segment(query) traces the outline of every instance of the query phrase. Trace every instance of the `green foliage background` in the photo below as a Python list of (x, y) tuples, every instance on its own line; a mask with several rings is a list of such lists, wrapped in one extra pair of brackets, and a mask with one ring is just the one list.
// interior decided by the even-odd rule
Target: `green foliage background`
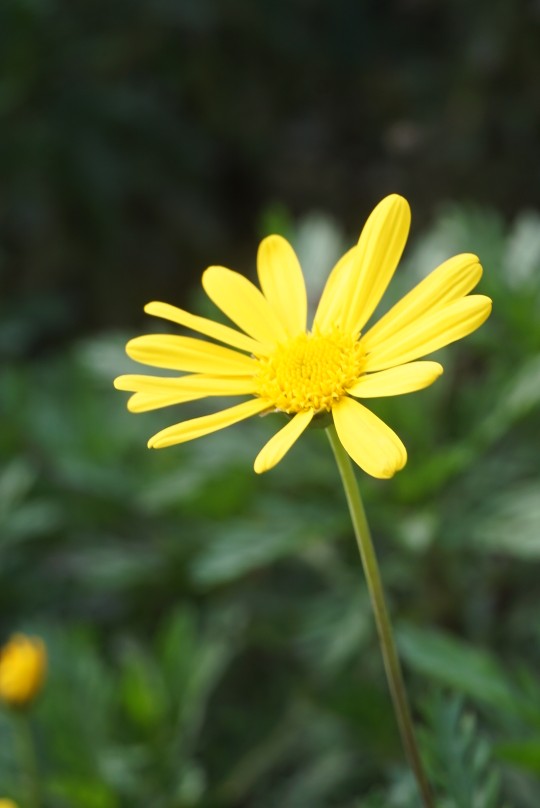
[[(390, 483), (360, 477), (386, 585), (430, 777), (438, 790), (437, 808), (537, 808), (540, 801), (540, 650), (538, 568), (540, 553), (540, 226), (536, 146), (540, 113), (537, 86), (539, 16), (535, 4), (401, 3), (129, 0), (4, 0), (0, 5), (0, 460), (0, 633), (22, 630), (45, 637), (51, 658), (47, 686), (31, 714), (47, 808), (411, 808), (417, 804), (393, 719), (363, 576), (325, 433), (310, 431), (276, 470), (259, 479), (252, 471), (253, 457), (278, 424), (278, 415), (256, 420), (182, 447), (148, 453), (145, 438), (174, 419), (202, 413), (204, 403), (136, 417), (128, 415), (111, 379), (130, 368), (122, 346), (142, 326), (142, 303), (160, 297), (212, 315), (195, 282), (205, 265), (218, 262), (252, 272), (258, 234), (283, 231), (296, 245), (315, 298), (333, 261), (355, 238), (363, 217), (387, 191), (410, 197), (417, 226), (384, 305), (388, 305), (442, 260), (461, 251), (478, 252), (486, 269), (480, 290), (494, 298), (494, 314), (478, 333), (440, 353), (446, 374), (422, 393), (373, 403), (410, 449), (408, 466)], [(12, 719), (0, 713), (0, 793), (24, 804)]]
[[(111, 376), (129, 367), (122, 350), (126, 335), (102, 334), (30, 364), (7, 363), (2, 370), (0, 400), (9, 428), (2, 431), (0, 609), (4, 632), (20, 628), (45, 636), (50, 652), (50, 679), (33, 715), (48, 806), (291, 806), (415, 806), (414, 790), (402, 759), (362, 573), (325, 433), (312, 430), (277, 469), (259, 479), (252, 472), (253, 458), (280, 416), (257, 419), (193, 443), (158, 453), (145, 450), (144, 438), (175, 414), (127, 415), (120, 396), (111, 390)], [(494, 315), (479, 332), (442, 352), (446, 374), (428, 391), (377, 403), (377, 411), (402, 434), (411, 455), (406, 469), (390, 482), (361, 480), (390, 599), (431, 778), (438, 785), (441, 808), (536, 806), (540, 793), (540, 696), (537, 568), (540, 551), (538, 502), (540, 241), (538, 216), (527, 213), (508, 231), (495, 215), (452, 207), (412, 246), (394, 281), (390, 296), (398, 296), (446, 255), (474, 243), (488, 267), (481, 289), (494, 298)], [(330, 220), (301, 221), (293, 239), (316, 288), (323, 259), (340, 245), (342, 234)], [(3, 716), (0, 777), (7, 794), (17, 795), (18, 779), (10, 722)], [(200, 405), (183, 405), (186, 414), (202, 411)]]
[[(18, 345), (28, 351), (69, 334), (134, 322), (143, 302), (154, 297), (177, 300), (210, 263), (247, 267), (262, 231), (261, 216), (270, 204), (283, 204), (297, 216), (318, 208), (333, 215), (353, 234), (377, 200), (396, 190), (411, 200), (417, 224), (426, 225), (442, 199), (468, 200), (511, 215), (538, 203), (540, 104), (538, 89), (540, 18), (536, 2), (430, 0), (165, 0), (2, 0), (0, 7), (0, 277), (3, 298), (9, 293), (33, 315), (34, 329)], [(44, 297), (55, 309), (43, 311)]]

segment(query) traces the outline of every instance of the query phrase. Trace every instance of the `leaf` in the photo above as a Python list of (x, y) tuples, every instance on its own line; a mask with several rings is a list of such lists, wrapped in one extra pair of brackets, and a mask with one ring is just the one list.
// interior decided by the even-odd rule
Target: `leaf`
[(514, 487), (500, 494), (490, 505), (489, 512), (481, 519), (475, 520), (472, 527), (472, 537), (477, 546), (490, 551), (495, 551), (526, 559), (540, 558), (540, 489), (538, 481)]
[(477, 648), (440, 631), (422, 629), (401, 625), (398, 631), (398, 644), (404, 658), (411, 667), (441, 684), (446, 685), (483, 703), (493, 705), (497, 710), (506, 709), (512, 712), (516, 711), (516, 695), (506, 676), (494, 658), (486, 651)]
[(501, 803), (501, 781), (499, 772), (493, 766), (491, 748), (488, 739), (480, 731), (475, 715), (465, 709), (461, 699), (455, 696), (445, 697), (438, 692), (423, 702), (423, 709), (428, 725), (422, 732), (421, 738), (424, 759), (427, 763), (429, 775), (439, 795), (441, 808), (499, 808)]
[(182, 745), (187, 741), (195, 741), (200, 730), (204, 719), (208, 703), (236, 647), (234, 638), (237, 634), (238, 616), (235, 610), (225, 610), (215, 620), (215, 624), (202, 628), (197, 626), (195, 615), (191, 610), (183, 609), (176, 612), (160, 634), (157, 644), (159, 657), (169, 690), (171, 704), (175, 707), (172, 719), (177, 722), (182, 732)]
[(192, 576), (199, 585), (214, 586), (232, 581), (250, 572), (267, 566), (283, 558), (299, 554), (302, 550), (318, 542), (330, 532), (335, 519), (320, 514), (318, 518), (303, 508), (287, 509), (282, 504), (282, 512), (268, 518), (236, 519), (209, 541), (192, 564)]
[(154, 731), (165, 721), (169, 704), (161, 672), (149, 654), (139, 645), (131, 643), (124, 647), (122, 657), (122, 667), (119, 684), (121, 697), (125, 708), (134, 723), (144, 729)]
[(518, 290), (522, 288), (529, 289), (538, 283), (538, 270), (540, 266), (540, 215), (535, 211), (524, 211), (518, 215), (511, 232), (507, 239), (503, 262), (503, 267), (509, 288)]
[(495, 745), (494, 750), (497, 757), (504, 761), (536, 775), (540, 774), (540, 740), (532, 738), (530, 739), (506, 741), (502, 741)]
[(540, 355), (528, 359), (510, 375), (503, 387), (498, 389), (493, 408), (487, 415), (477, 432), (475, 438), (481, 446), (487, 446), (502, 436), (519, 420), (540, 406)]
[(37, 479), (37, 473), (30, 463), (21, 457), (14, 460), (6, 465), (0, 474), (0, 516), (3, 517), (22, 503), (31, 490)]

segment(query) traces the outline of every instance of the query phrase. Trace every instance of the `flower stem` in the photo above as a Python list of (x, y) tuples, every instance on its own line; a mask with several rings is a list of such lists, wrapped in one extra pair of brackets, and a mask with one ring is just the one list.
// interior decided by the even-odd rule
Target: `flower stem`
[(366, 578), (375, 618), (389, 687), (404, 748), (416, 779), (425, 808), (435, 808), (429, 784), (423, 768), (415, 736), (411, 714), (396, 646), (375, 551), (358, 486), (350, 459), (338, 438), (335, 428), (332, 424), (327, 428), (327, 432), (344, 488)]
[(14, 728), (16, 745), (18, 754), (21, 773), (21, 779), (24, 796), (24, 805), (28, 808), (39, 808), (41, 802), (38, 770), (36, 754), (32, 730), (27, 715), (23, 712), (19, 712), (13, 715), (14, 721)]

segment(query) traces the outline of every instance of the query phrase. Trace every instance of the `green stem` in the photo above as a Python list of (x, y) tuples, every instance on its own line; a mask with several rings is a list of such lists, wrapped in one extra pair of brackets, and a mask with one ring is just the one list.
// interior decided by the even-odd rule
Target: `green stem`
[(374, 613), (389, 687), (403, 744), (411, 767), (414, 773), (425, 808), (435, 808), (429, 784), (423, 768), (414, 732), (413, 724), (402, 673), (376, 556), (362, 501), (350, 458), (339, 440), (333, 424), (326, 429), (334, 454), (344, 488), (354, 528)]
[(37, 759), (32, 731), (28, 717), (24, 712), (18, 712), (13, 715), (14, 723), (15, 738), (21, 773), (21, 778), (23, 791), (25, 802), (23, 803), (26, 808), (39, 808), (41, 802)]

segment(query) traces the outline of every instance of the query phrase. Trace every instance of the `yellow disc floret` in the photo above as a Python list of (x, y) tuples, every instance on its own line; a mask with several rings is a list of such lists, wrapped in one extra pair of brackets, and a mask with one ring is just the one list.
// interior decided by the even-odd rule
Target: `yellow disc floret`
[(271, 402), (276, 409), (290, 414), (310, 410), (318, 412), (329, 411), (358, 378), (362, 371), (363, 355), (357, 340), (336, 328), (326, 333), (303, 333), (278, 346), (271, 355), (260, 359), (260, 368), (257, 378), (257, 395)]

